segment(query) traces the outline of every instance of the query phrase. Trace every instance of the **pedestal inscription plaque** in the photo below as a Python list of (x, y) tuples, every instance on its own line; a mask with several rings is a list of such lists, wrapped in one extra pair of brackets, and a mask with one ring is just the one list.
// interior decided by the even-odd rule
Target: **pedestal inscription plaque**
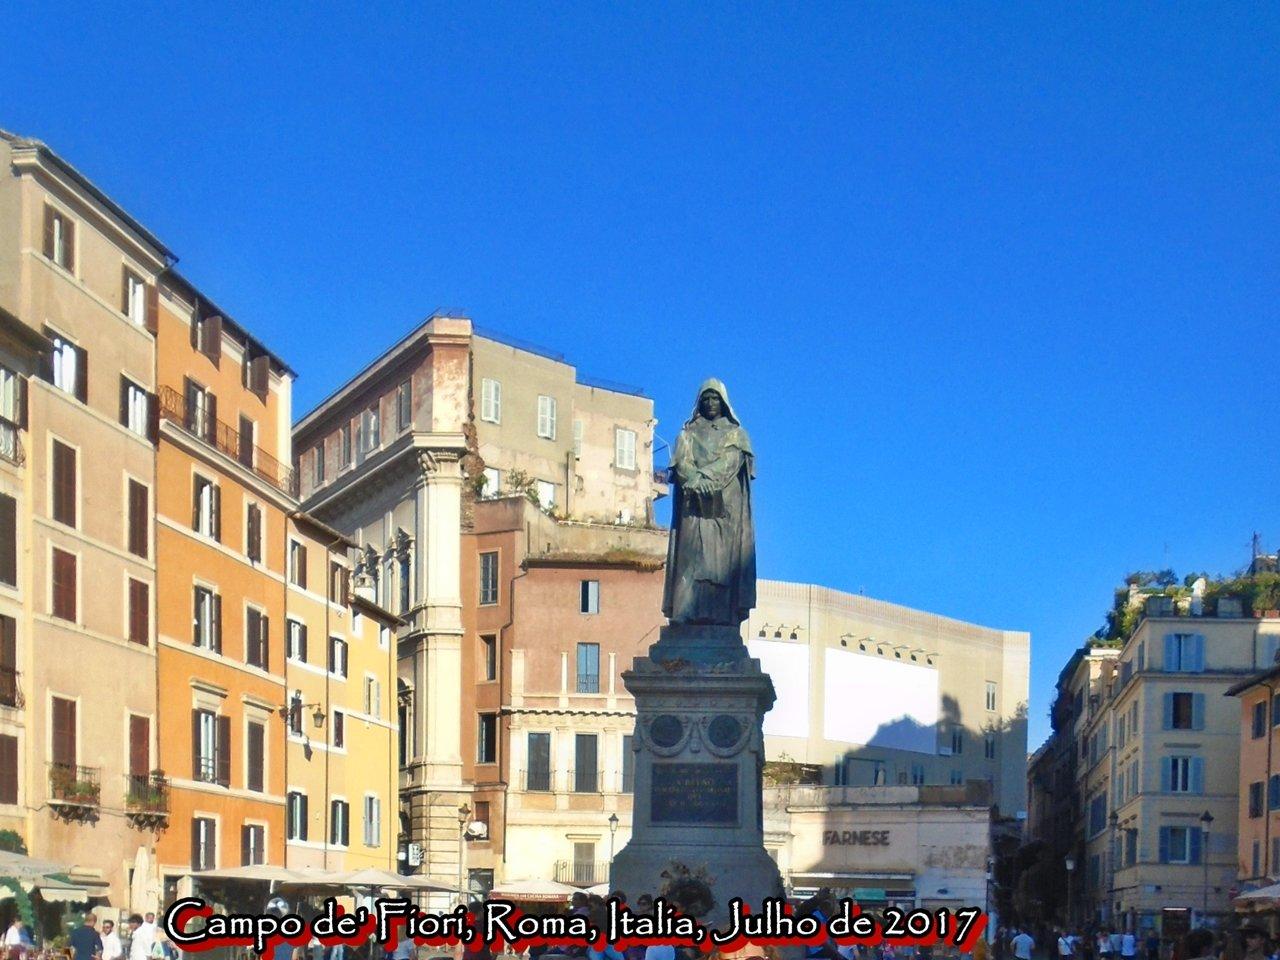
[(735, 826), (738, 821), (738, 765), (734, 763), (655, 763), (652, 770), (651, 793), (651, 822)]

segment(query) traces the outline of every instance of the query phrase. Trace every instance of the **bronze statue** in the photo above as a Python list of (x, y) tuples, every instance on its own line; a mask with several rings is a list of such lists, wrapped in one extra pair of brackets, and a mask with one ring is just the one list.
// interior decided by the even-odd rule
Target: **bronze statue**
[(710, 378), (702, 385), (691, 417), (684, 425), (676, 441), (669, 468), (674, 490), (663, 612), (672, 623), (731, 625), (736, 629), (755, 604), (756, 581), (755, 546), (749, 483), (754, 476), (754, 456), (748, 436), (734, 413), (722, 381)]

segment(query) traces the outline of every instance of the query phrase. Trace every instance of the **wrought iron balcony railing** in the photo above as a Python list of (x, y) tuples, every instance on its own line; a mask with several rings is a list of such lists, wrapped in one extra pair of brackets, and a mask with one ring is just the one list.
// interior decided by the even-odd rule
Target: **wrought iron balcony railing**
[(166, 777), (158, 773), (138, 775), (125, 775), (125, 799), (126, 811), (131, 814), (167, 814), (169, 810), (169, 783)]
[(68, 764), (49, 763), (49, 778), (50, 798), (51, 802), (90, 807), (98, 807), (101, 797), (100, 768)]
[(24, 700), (19, 682), (20, 672), (13, 668), (7, 667), (0, 667), (0, 705), (15, 707), (20, 707), (24, 705)]
[(0, 458), (19, 466), (25, 462), (25, 453), (22, 445), (18, 425), (7, 419), (0, 416)]

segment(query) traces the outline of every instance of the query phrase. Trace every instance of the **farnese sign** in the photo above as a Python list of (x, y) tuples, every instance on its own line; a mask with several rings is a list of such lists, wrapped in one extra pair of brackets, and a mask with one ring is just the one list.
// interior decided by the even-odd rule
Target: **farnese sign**
[(823, 846), (840, 846), (845, 845), (868, 846), (888, 846), (890, 842), (890, 830), (824, 830), (823, 835)]

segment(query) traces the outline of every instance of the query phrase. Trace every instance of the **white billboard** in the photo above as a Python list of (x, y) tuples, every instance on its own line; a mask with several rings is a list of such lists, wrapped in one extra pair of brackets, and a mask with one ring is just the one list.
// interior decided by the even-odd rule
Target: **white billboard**
[(807, 644), (787, 643), (753, 638), (748, 641), (748, 648), (751, 656), (760, 660), (762, 669), (771, 677), (777, 698), (773, 708), (764, 716), (763, 729), (764, 735), (805, 738), (809, 737), (809, 648)]
[(823, 736), (827, 740), (931, 754), (937, 753), (937, 729), (939, 706), (938, 674), (936, 669), (892, 659), (829, 648), (825, 651)]

